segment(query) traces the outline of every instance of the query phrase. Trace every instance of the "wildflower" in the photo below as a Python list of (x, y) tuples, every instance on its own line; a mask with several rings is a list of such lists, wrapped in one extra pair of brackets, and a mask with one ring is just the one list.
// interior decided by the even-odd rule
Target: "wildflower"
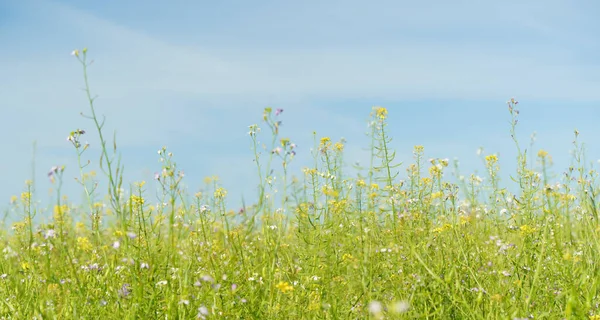
[(167, 285), (168, 281), (166, 280), (160, 280), (162, 281), (158, 281), (156, 284), (157, 288), (159, 286), (162, 286)]
[(63, 172), (65, 167), (64, 166), (60, 167), (56, 166), (53, 166), (47, 174), (51, 181), (52, 183), (54, 180), (54, 176), (60, 172), (61, 173)]
[(319, 149), (321, 152), (325, 152), (330, 148), (331, 144), (331, 139), (328, 137), (324, 137), (320, 139), (320, 142)]
[(370, 314), (377, 316), (381, 315), (381, 314), (383, 311), (383, 306), (381, 302), (377, 301), (370, 301), (368, 305), (368, 309)]
[(119, 241), (115, 241), (114, 243), (113, 241), (112, 247), (115, 249), (119, 249), (120, 245), (120, 242)]
[(130, 285), (126, 283), (122, 285), (122, 286), (118, 291), (119, 296), (123, 298), (126, 298), (131, 293), (130, 289)]
[(277, 108), (275, 112), (276, 117), (277, 116), (281, 114), (284, 110), (281, 108)]
[(410, 307), (409, 303), (406, 301), (399, 301), (393, 304), (390, 311), (391, 311), (398, 314), (404, 313), (408, 311)]
[(421, 145), (417, 145), (415, 146), (414, 147), (413, 152), (415, 155), (419, 155), (423, 153), (424, 151), (424, 147)]
[(281, 153), (282, 149), (281, 147), (277, 147), (275, 148), (270, 152), (273, 154), (277, 154), (279, 155)]
[(44, 235), (44, 239), (53, 238), (55, 237), (56, 233), (54, 229), (49, 229), (48, 231), (47, 229)]
[(524, 236), (535, 233), (538, 230), (535, 228), (527, 225), (523, 225), (519, 228), (520, 230), (522, 235)]
[(72, 51), (71, 54), (72, 56), (79, 57), (79, 51), (80, 50), (76, 49)]
[(293, 286), (286, 282), (280, 281), (276, 286), (276, 288), (280, 290), (283, 294), (284, 293), (290, 292), (294, 290)]
[(385, 120), (388, 112), (386, 108), (382, 107), (375, 107), (375, 109), (376, 117), (380, 120)]
[(223, 199), (227, 195), (227, 191), (223, 188), (218, 188), (214, 193), (214, 197), (217, 199)]
[(87, 237), (78, 237), (77, 240), (77, 245), (80, 250), (85, 251), (89, 251), (92, 249), (92, 245)]
[(200, 306), (198, 309), (198, 313), (197, 318), (202, 319), (207, 319), (205, 318), (209, 315), (209, 311), (208, 308), (204, 306)]
[(250, 135), (252, 137), (256, 135), (256, 134), (260, 132), (260, 127), (257, 126), (259, 125), (254, 124), (249, 126), (249, 130), (248, 135)]
[(144, 262), (140, 263), (140, 269), (149, 269), (149, 264)]
[(485, 159), (488, 165), (491, 165), (489, 166), (496, 164), (498, 162), (498, 158), (497, 155), (493, 154), (485, 157)]

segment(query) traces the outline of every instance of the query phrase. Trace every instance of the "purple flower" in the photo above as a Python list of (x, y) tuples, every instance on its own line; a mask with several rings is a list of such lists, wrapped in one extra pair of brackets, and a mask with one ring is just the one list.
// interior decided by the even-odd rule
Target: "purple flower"
[(276, 117), (277, 116), (283, 112), (283, 109), (281, 108), (277, 108), (275, 112)]
[(55, 230), (53, 229), (49, 229), (45, 231), (44, 237), (45, 239), (52, 238), (54, 238), (56, 234)]
[(58, 172), (59, 168), (58, 166), (53, 166), (48, 173), (48, 177), (50, 177), (54, 174)]
[(126, 283), (125, 283), (118, 291), (119, 296), (123, 297), (127, 297), (131, 292), (130, 289), (130, 285)]

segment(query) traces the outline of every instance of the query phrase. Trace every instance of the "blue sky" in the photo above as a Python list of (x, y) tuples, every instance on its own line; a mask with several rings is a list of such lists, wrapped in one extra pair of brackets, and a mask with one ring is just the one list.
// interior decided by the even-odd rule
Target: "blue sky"
[[(49, 202), (46, 174), (52, 165), (67, 165), (66, 177), (77, 176), (75, 152), (65, 139), (69, 132), (79, 127), (93, 133), (92, 123), (78, 115), (87, 110), (81, 68), (70, 51), (87, 46), (94, 63), (90, 69), (91, 90), (98, 95), (97, 112), (106, 115), (108, 133), (116, 129), (126, 168), (126, 181), (152, 180), (152, 173), (161, 169), (156, 152), (164, 144), (174, 153), (177, 163), (186, 171), (186, 182), (192, 192), (202, 185), (203, 176), (218, 175), (229, 190), (231, 206), (236, 206), (242, 193), (251, 201), (256, 180), (246, 126), (260, 122), (263, 107), (284, 108), (282, 134), (299, 144), (296, 171), (307, 161), (313, 130), (320, 136), (346, 137), (348, 162), (367, 160), (366, 120), (373, 105), (381, 105), (389, 109), (389, 128), (399, 160), (408, 164), (414, 144), (425, 145), (427, 157), (459, 158), (464, 174), (482, 168), (475, 152), (482, 145), (487, 153), (499, 153), (505, 172), (514, 167), (515, 150), (510, 139), (506, 101), (515, 96), (520, 102), (519, 139), (526, 145), (532, 132), (537, 132), (536, 148), (544, 148), (553, 155), (558, 173), (567, 166), (575, 127), (587, 144), (590, 162), (600, 158), (599, 135), (600, 69), (598, 32), (600, 25), (595, 14), (600, 8), (595, 1), (376, 1), (169, 1), (87, 1), (0, 0), (0, 109), (3, 121), (0, 131), (4, 151), (0, 161), (3, 173), (0, 194), (2, 206), (7, 207), (11, 195), (20, 194), (31, 175), (32, 143), (37, 141), (36, 174), (38, 197), (44, 205)], [(98, 159), (97, 139), (90, 134), (90, 158), (95, 165)], [(80, 199), (77, 184), (68, 180), (64, 189), (75, 200)]]

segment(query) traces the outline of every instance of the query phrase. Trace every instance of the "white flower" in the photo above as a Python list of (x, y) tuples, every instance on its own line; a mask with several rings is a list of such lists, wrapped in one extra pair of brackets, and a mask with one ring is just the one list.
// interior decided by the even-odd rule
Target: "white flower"
[(160, 280), (162, 281), (158, 281), (156, 284), (156, 286), (163, 286), (167, 284), (168, 282), (165, 280)]
[(198, 308), (198, 313), (197, 317), (201, 319), (206, 319), (206, 315), (207, 316), (209, 315), (209, 311), (207, 307), (203, 306), (202, 306)]
[(368, 305), (368, 309), (370, 314), (376, 315), (381, 314), (381, 313), (383, 310), (383, 305), (378, 301), (371, 301)]
[(391, 311), (395, 313), (404, 313), (408, 311), (410, 307), (409, 303), (406, 301), (401, 301), (394, 303), (391, 308)]
[(55, 230), (51, 229), (49, 229), (49, 231), (48, 229), (44, 235), (45, 240), (46, 239), (50, 238), (54, 238), (56, 234)]

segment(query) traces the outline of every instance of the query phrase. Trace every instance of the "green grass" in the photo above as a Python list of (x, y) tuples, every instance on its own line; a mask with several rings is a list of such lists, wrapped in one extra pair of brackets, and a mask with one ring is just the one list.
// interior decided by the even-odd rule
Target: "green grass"
[[(568, 168), (560, 181), (550, 181), (547, 170), (552, 160), (548, 153), (522, 149), (516, 139), (518, 169), (512, 176), (518, 191), (515, 195), (499, 185), (498, 156), (485, 155), (486, 175), (461, 177), (457, 166), (446, 159), (425, 159), (423, 146), (414, 147), (414, 164), (397, 163), (386, 132), (387, 110), (376, 106), (371, 114), (371, 166), (353, 178), (344, 173), (343, 143), (315, 137), (314, 165), (299, 172), (288, 172), (288, 164), (294, 160), (294, 142), (280, 136), (278, 110), (265, 109), (261, 126), (250, 126), (249, 139), (254, 148), (258, 182), (256, 198), (242, 210), (232, 211), (225, 207), (227, 192), (216, 177), (207, 178), (204, 192), (188, 196), (181, 184), (183, 177), (171, 153), (164, 147), (158, 153), (163, 168), (152, 183), (139, 182), (125, 187), (117, 145), (103, 134), (103, 120), (96, 114), (87, 79), (87, 50), (73, 52), (84, 68), (85, 86), (90, 108), (86, 116), (94, 124), (101, 143), (100, 174), (87, 169), (87, 146), (80, 143), (81, 136), (92, 133), (76, 130), (69, 136), (80, 164), (78, 180), (87, 198), (77, 206), (60, 194), (65, 168), (52, 169), (56, 202), (50, 223), (34, 223), (36, 212), (30, 183), (22, 195), (13, 199), (12, 210), (20, 212), (24, 218), (2, 233), (0, 264), (0, 315), (5, 319), (469, 319), (599, 319), (600, 227), (597, 202), (597, 172), (586, 169), (581, 145), (576, 141), (572, 168)], [(507, 107), (512, 117), (511, 134), (516, 137), (517, 101), (510, 100)], [(271, 146), (264, 151), (258, 139), (266, 133)], [(156, 194), (148, 185), (157, 185), (160, 206), (150, 205)], [(101, 178), (108, 182), (106, 191), (96, 188)]]

